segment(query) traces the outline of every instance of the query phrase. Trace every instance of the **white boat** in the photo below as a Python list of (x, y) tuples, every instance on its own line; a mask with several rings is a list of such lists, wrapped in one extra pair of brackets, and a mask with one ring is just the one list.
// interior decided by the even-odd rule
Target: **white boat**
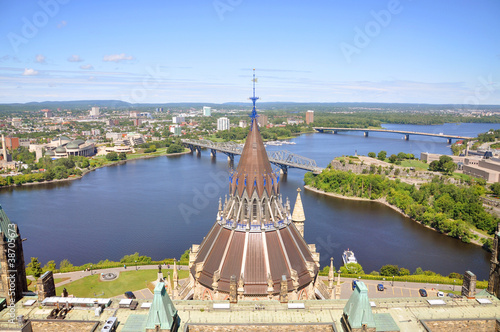
[(357, 263), (357, 261), (355, 257), (353, 252), (348, 249), (343, 253), (342, 257), (345, 266), (346, 265), (350, 263)]

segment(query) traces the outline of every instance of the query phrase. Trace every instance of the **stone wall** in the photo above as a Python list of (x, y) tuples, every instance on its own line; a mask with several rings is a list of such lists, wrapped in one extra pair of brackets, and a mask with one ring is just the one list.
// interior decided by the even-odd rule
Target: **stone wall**
[(332, 325), (316, 325), (312, 324), (294, 325), (207, 325), (198, 324), (196, 325), (188, 325), (187, 331), (190, 332), (258, 332), (266, 331), (267, 332), (280, 332), (284, 331), (295, 332), (333, 332), (335, 331)]
[(421, 322), (428, 331), (451, 332), (485, 332), (498, 331), (499, 325), (498, 321), (494, 319), (487, 319), (483, 320), (479, 319), (467, 320), (438, 320), (434, 321), (426, 320)]

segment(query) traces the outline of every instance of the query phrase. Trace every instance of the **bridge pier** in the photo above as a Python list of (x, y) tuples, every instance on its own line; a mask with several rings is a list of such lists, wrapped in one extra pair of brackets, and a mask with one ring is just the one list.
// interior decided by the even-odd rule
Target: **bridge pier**
[(369, 136), (369, 132), (367, 131), (364, 132), (364, 137), (368, 137)]
[(280, 169), (280, 174), (285, 175), (289, 174), (288, 173), (288, 168), (290, 168), (286, 165), (281, 164), (279, 165)]
[(215, 158), (216, 156), (216, 150), (215, 149), (211, 149), (211, 157)]
[(453, 142), (452, 143), (452, 138), (448, 138), (447, 140), (448, 144), (452, 144)]
[(409, 134), (405, 134), (404, 139), (408, 141), (409, 139)]
[(332, 133), (333, 134), (338, 134), (338, 131), (337, 130), (333, 130)]

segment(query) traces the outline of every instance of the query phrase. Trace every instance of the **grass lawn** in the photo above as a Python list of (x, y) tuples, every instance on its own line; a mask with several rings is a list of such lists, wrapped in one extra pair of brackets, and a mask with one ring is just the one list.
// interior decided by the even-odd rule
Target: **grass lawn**
[(403, 160), (401, 163), (400, 167), (413, 167), (417, 170), (420, 171), (424, 171), (428, 170), (428, 164), (423, 162), (419, 160)]
[[(60, 287), (56, 287), (56, 294), (61, 294), (65, 286), (69, 294), (72, 294), (77, 297), (112, 297), (120, 295), (127, 291), (134, 291), (147, 288), (149, 283), (157, 279), (157, 269), (150, 269), (144, 270), (121, 272), (118, 278), (113, 281), (99, 281), (99, 274), (97, 274), (80, 279)], [(178, 270), (179, 280), (188, 277), (188, 270)], [(169, 271), (172, 277), (172, 270), (165, 270), (164, 268), (163, 272), (166, 279), (167, 271)]]

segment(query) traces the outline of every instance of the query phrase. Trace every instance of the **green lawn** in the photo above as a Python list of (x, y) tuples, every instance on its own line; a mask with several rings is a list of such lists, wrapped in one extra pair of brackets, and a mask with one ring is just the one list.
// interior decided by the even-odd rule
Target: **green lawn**
[[(80, 279), (60, 287), (56, 287), (56, 294), (61, 294), (65, 286), (69, 294), (72, 294), (77, 297), (112, 297), (120, 295), (127, 291), (134, 291), (147, 288), (149, 283), (157, 279), (157, 269), (143, 270), (139, 270), (137, 271), (134, 270), (125, 272), (121, 272), (119, 277), (113, 281), (99, 281), (99, 274), (97, 274)], [(179, 280), (188, 277), (188, 270), (178, 270)], [(166, 279), (167, 271), (170, 271), (170, 275), (172, 276), (172, 270), (162, 270)]]
[(413, 167), (417, 170), (420, 171), (424, 171), (428, 170), (428, 164), (423, 162), (419, 160), (403, 160), (401, 163), (400, 167)]

